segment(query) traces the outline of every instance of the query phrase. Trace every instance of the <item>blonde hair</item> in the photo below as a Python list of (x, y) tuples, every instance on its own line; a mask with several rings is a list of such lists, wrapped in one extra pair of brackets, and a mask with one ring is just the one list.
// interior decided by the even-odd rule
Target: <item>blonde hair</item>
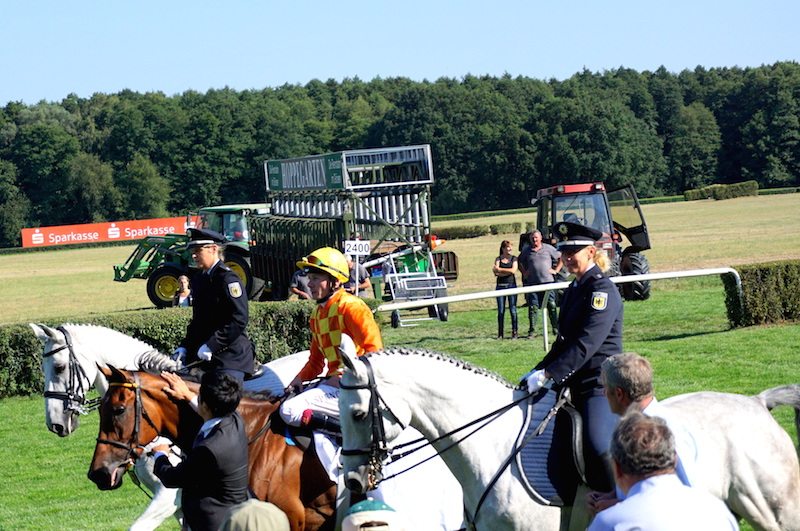
[(611, 261), (606, 251), (601, 249), (597, 249), (595, 254), (594, 261), (597, 266), (605, 273), (610, 269), (611, 265)]

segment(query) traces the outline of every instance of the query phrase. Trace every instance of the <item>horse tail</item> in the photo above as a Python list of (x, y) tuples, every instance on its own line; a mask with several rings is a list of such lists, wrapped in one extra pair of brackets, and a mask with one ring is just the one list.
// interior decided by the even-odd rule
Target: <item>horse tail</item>
[(795, 426), (799, 439), (800, 437), (800, 384), (792, 384), (781, 386), (765, 390), (754, 397), (765, 406), (770, 411), (776, 407), (785, 405), (792, 406), (795, 411)]

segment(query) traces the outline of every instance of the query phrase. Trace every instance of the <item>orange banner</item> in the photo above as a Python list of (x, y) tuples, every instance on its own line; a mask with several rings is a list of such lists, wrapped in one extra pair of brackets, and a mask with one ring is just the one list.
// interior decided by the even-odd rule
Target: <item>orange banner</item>
[(27, 228), (21, 229), (22, 247), (39, 247), (100, 242), (138, 240), (147, 236), (161, 236), (172, 233), (179, 234), (185, 234), (187, 228), (198, 221), (194, 218), (189, 226), (186, 217), (174, 217), (143, 220), (108, 222), (103, 223)]

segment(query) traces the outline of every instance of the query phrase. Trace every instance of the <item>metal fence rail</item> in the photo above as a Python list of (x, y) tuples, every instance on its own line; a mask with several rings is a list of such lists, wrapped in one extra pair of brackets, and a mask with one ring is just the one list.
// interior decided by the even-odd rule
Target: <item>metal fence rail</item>
[[(377, 311), (387, 311), (420, 308), (441, 304), (447, 304), (475, 300), (547, 291), (558, 289), (563, 289), (569, 286), (571, 282), (558, 282), (531, 286), (527, 286), (509, 289), (485, 291), (442, 297), (434, 299), (416, 300), (400, 302), (391, 302), (378, 306)], [(611, 281), (616, 284), (620, 284), (633, 282), (706, 276), (730, 274), (735, 278), (739, 306), (742, 302), (741, 277), (735, 269), (728, 267), (712, 268), (635, 275), (629, 275), (610, 277)], [(543, 312), (543, 339), (546, 351), (548, 347), (547, 318), (547, 312)]]

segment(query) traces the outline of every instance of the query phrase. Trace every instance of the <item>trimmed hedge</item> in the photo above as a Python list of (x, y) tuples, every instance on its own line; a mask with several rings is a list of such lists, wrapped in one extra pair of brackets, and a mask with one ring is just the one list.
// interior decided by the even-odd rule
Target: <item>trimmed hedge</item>
[[(313, 302), (301, 301), (250, 303), (250, 319), (247, 331), (255, 346), (257, 361), (264, 363), (307, 348), (310, 342), (308, 323), (313, 306)], [(0, 398), (19, 395), (41, 393), (43, 388), (43, 377), (41, 369), (42, 347), (27, 324), (0, 326)], [(81, 324), (93, 324), (111, 328), (144, 341), (164, 353), (170, 352), (182, 339), (191, 317), (191, 308), (167, 308), (114, 313), (80, 320)], [(372, 299), (364, 300), (373, 309), (382, 302)], [(44, 321), (43, 323), (55, 327), (63, 322)], [(380, 318), (376, 315), (376, 320), (381, 324)]]
[(493, 224), (489, 225), (489, 232), (493, 235), (515, 233), (519, 233), (522, 228), (522, 222), (512, 222), (514, 223)]
[(738, 304), (735, 281), (732, 275), (723, 275), (723, 281), (726, 293), (726, 307), (729, 321), (732, 327), (748, 326), (800, 320), (800, 260), (791, 260), (741, 266), (737, 268), (742, 282), (742, 305)]
[(684, 196), (687, 201), (706, 199), (712, 198), (716, 200), (721, 200), (747, 196), (758, 196), (758, 183), (755, 181), (746, 181), (744, 182), (727, 185), (721, 184), (714, 184), (696, 189), (684, 191)]
[(487, 226), (481, 225), (472, 225), (468, 226), (464, 226), (445, 228), (433, 228), (432, 232), (436, 234), (439, 238), (447, 240), (470, 238), (480, 237), (488, 234), (489, 230)]

